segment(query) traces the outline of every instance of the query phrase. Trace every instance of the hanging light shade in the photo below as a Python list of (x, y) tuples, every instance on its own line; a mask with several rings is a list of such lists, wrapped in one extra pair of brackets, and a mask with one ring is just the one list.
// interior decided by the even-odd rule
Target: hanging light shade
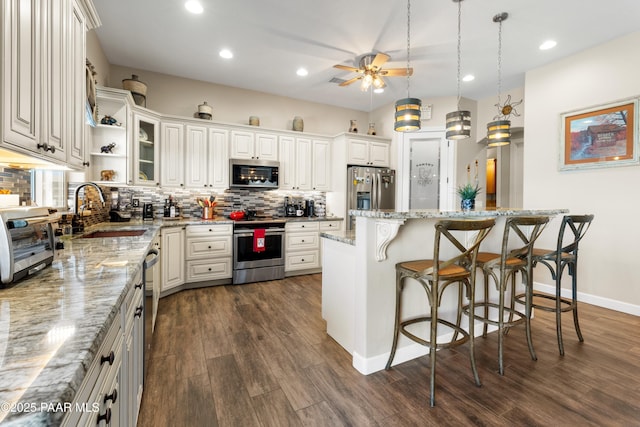
[(496, 147), (510, 144), (511, 133), (510, 128), (511, 122), (508, 120), (497, 120), (487, 124), (487, 129), (488, 147)]
[(420, 128), (421, 100), (416, 98), (406, 98), (398, 100), (395, 104), (395, 115), (394, 130), (400, 132), (407, 132), (421, 129)]
[(499, 23), (498, 42), (498, 104), (496, 104), (500, 111), (499, 115), (493, 118), (495, 120), (487, 124), (487, 131), (488, 147), (496, 147), (510, 144), (511, 133), (510, 128), (511, 122), (508, 120), (509, 114), (504, 112), (504, 108), (501, 104), (500, 100), (501, 94), (501, 61), (502, 39), (502, 22), (508, 18), (508, 13), (504, 12), (493, 16), (493, 22)]
[(450, 140), (455, 140), (469, 138), (471, 131), (471, 115), (469, 111), (460, 110), (460, 104), (461, 92), (460, 88), (461, 62), (461, 4), (463, 0), (452, 0), (458, 4), (458, 27), (457, 50), (457, 111), (446, 114), (446, 138)]
[(470, 111), (460, 110), (446, 114), (446, 139), (453, 140), (464, 139), (470, 137), (471, 127), (471, 115)]
[(410, 6), (410, 0), (407, 0), (407, 97), (403, 99), (398, 100), (395, 105), (395, 111), (394, 130), (400, 132), (407, 132), (419, 130), (421, 125), (421, 100), (416, 98), (411, 98), (409, 90), (410, 86)]

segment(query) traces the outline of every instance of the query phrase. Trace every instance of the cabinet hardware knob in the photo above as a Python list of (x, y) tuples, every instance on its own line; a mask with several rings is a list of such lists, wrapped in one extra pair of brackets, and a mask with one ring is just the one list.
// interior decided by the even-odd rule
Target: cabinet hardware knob
[(101, 356), (100, 363), (101, 365), (108, 361), (109, 365), (112, 365), (115, 360), (115, 355), (113, 351), (113, 350), (106, 356)]
[(304, 243), (306, 241), (303, 239), (300, 241)]
[(212, 232), (212, 229), (209, 229), (209, 232)]
[(83, 161), (82, 165), (88, 167), (90, 166), (90, 162), (88, 161), (84, 162)]
[(107, 425), (109, 425), (111, 420), (112, 414), (111, 409), (109, 408), (107, 408), (104, 414), (98, 416), (96, 424), (99, 425), (101, 421), (103, 421), (104, 420)]
[(143, 312), (143, 306), (140, 306), (136, 308), (135, 312), (134, 317), (141, 317), (141, 316)]
[(300, 260), (303, 262), (306, 260), (302, 259)]
[(208, 249), (211, 249), (213, 247), (209, 246), (208, 245)]
[(52, 154), (55, 153), (55, 146), (50, 145), (46, 143), (41, 143), (43, 144), (37, 144), (37, 148), (39, 149), (43, 149), (45, 151), (50, 151)]
[(212, 269), (210, 268), (208, 268), (208, 271), (212, 271)]
[(117, 390), (118, 389), (114, 389), (112, 393), (109, 395), (105, 395), (103, 402), (105, 403), (109, 400), (113, 401), (112, 402), (112, 403), (116, 403), (118, 395)]
[(134, 286), (135, 289), (141, 289), (142, 287), (142, 282), (139, 283)]

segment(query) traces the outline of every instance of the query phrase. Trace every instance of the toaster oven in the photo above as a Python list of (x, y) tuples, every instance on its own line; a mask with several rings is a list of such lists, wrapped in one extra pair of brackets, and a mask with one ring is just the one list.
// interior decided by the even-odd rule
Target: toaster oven
[(13, 208), (0, 209), (0, 286), (9, 284), (43, 269), (52, 263), (54, 256), (54, 237), (52, 225), (53, 219), (46, 207), (18, 207)]

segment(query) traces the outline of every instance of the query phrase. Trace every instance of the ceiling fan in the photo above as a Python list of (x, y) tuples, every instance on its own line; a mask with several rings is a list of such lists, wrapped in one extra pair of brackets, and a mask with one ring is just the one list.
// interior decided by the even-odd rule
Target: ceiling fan
[(377, 89), (386, 87), (386, 83), (384, 82), (383, 77), (405, 76), (411, 76), (413, 72), (413, 68), (403, 68), (381, 69), (382, 65), (390, 59), (389, 55), (382, 53), (364, 55), (359, 62), (359, 68), (352, 67), (338, 64), (333, 66), (336, 68), (361, 74), (353, 78), (340, 83), (339, 86), (347, 86), (361, 79), (361, 88), (364, 92), (372, 85)]

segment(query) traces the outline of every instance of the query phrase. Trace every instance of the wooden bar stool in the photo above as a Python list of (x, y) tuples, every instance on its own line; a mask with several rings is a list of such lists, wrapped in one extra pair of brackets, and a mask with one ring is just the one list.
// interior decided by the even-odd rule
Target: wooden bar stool
[[(588, 215), (570, 215), (564, 216), (559, 231), (556, 249), (542, 249), (534, 248), (532, 258), (534, 268), (538, 262), (548, 268), (555, 283), (555, 295), (551, 295), (534, 292), (532, 297), (552, 300), (556, 303), (552, 307), (538, 303), (533, 303), (532, 307), (555, 313), (558, 345), (560, 354), (564, 356), (561, 321), (561, 312), (572, 311), (575, 329), (580, 342), (584, 341), (580, 328), (578, 318), (577, 279), (578, 245), (589, 228), (594, 217), (593, 213)], [(561, 297), (561, 280), (566, 267), (571, 278), (571, 299)]]
[[(486, 337), (488, 325), (498, 326), (498, 351), (499, 371), (500, 375), (504, 375), (504, 367), (503, 348), (504, 336), (509, 328), (523, 321), (525, 322), (526, 336), (531, 358), (536, 361), (536, 357), (531, 337), (530, 317), (531, 313), (532, 278), (532, 255), (534, 242), (539, 237), (549, 220), (547, 216), (522, 216), (506, 218), (502, 241), (501, 253), (479, 252), (477, 258), (476, 267), (482, 269), (484, 278), (484, 297), (483, 301), (475, 303), (475, 309), (483, 308), (483, 315), (478, 315), (470, 304), (463, 309), (472, 318), (483, 322), (483, 337)], [(525, 286), (525, 297), (524, 312), (517, 310), (514, 303), (516, 284), (516, 276), (518, 272), (522, 273), (522, 279)], [(492, 278), (498, 292), (498, 303), (490, 302), (488, 298), (490, 277)], [(511, 278), (510, 306), (505, 308), (505, 296), (508, 286), (509, 278)], [(497, 309), (497, 317), (490, 316), (489, 308)], [(505, 312), (509, 314), (508, 320), (505, 320)]]
[[(473, 335), (460, 326), (463, 302), (462, 291), (464, 287), (472, 311), (474, 303), (476, 257), (480, 244), (495, 224), (495, 219), (485, 219), (481, 220), (445, 220), (435, 223), (435, 230), (433, 259), (427, 259), (396, 263), (396, 305), (393, 343), (386, 369), (390, 369), (397, 347), (400, 332), (413, 341), (430, 348), (430, 407), (435, 405), (436, 350), (462, 344), (469, 341), (469, 353), (474, 379), (477, 385), (481, 385), (475, 362), (473, 342)], [(430, 315), (401, 320), (401, 297), (406, 281), (409, 277), (419, 282), (426, 293), (430, 309)], [(455, 324), (439, 317), (438, 311), (445, 288), (455, 283), (459, 284), (457, 315)], [(430, 322), (430, 335), (428, 339), (421, 338), (406, 330), (406, 326), (421, 322)], [(452, 340), (447, 343), (437, 343), (438, 324), (446, 326), (454, 331)], [(458, 255), (445, 260), (441, 258), (441, 251), (445, 252), (449, 250)], [(462, 237), (462, 242), (454, 234)], [(463, 338), (457, 339), (459, 333)]]

